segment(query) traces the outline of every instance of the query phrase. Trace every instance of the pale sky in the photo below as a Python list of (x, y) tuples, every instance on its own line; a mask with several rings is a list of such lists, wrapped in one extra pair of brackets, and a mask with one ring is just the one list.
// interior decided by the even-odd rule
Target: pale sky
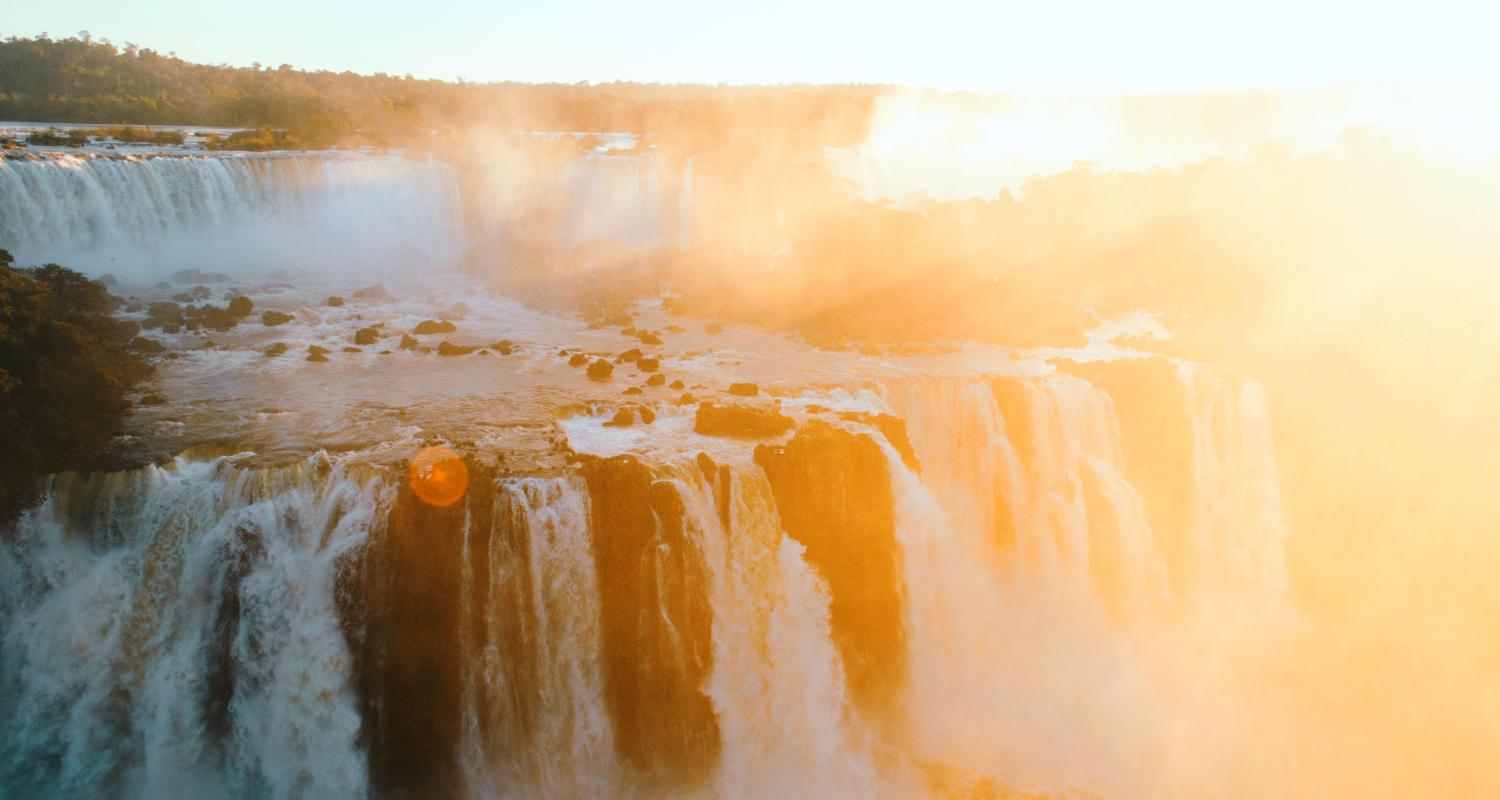
[(265, 0), (225, 7), (202, 0), (69, 0), (57, 3), (13, 2), (0, 20), (0, 34), (70, 36), (83, 29), (117, 44), (132, 42), (198, 62), (278, 65), (401, 74), (440, 79), (599, 82), (618, 80), (719, 83), (868, 82), (998, 91), (1111, 93), (1214, 89), (1284, 88), (1409, 80), (1487, 82), (1500, 78), (1500, 15), (1494, 3), (1270, 0), (1233, 4), (1186, 0), (978, 2), (931, 0), (904, 3), (755, 1), (718, 5), (671, 0), (547, 2), (324, 2)]

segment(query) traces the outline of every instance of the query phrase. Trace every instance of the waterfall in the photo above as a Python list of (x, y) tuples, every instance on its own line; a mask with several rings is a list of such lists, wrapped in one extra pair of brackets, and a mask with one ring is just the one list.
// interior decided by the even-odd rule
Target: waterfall
[[(1241, 699), (1238, 654), (1260, 624), (1223, 597), (1263, 610), (1285, 605), (1280, 506), (1265, 400), (1255, 383), (1186, 364), (1172, 367), (1187, 402), (1166, 415), (1181, 426), (1190, 495), (1150, 494), (1137, 485), (1138, 419), (1100, 384), (1077, 376), (899, 377), (853, 393), (841, 388), (787, 401), (803, 423), (787, 441), (714, 441), (712, 458), (682, 438), (643, 456), (586, 457), (559, 474), (504, 475), (474, 461), (466, 501), (442, 510), (421, 505), (383, 468), (319, 454), (283, 467), (244, 467), (227, 457), (50, 481), (44, 497), (0, 544), (0, 747), (0, 784), (22, 795), (342, 797), (392, 790), (494, 796), (617, 796), (828, 797), (1023, 792), (1112, 796), (1255, 796), (1280, 786), (1276, 752), (1257, 745), (1267, 714)], [(1194, 550), (1187, 589), (1176, 591), (1155, 519), (1188, 519)]]
[(355, 740), (361, 722), (351, 687), (352, 669), (335, 602), (339, 560), (362, 544), (388, 496), (374, 473), (315, 457), (285, 468), (242, 469), (223, 459), (204, 462), (183, 461), (116, 475), (54, 477), (45, 500), (22, 517), (8, 546), (0, 549), (0, 613), (5, 621), (0, 662), (0, 783), (16, 795), (58, 797), (199, 795), (361, 797), (366, 791), (365, 757)]
[(25, 159), (0, 159), (0, 244), (24, 264), (50, 262), (146, 282), (187, 267), (257, 277), (278, 270), (355, 274), (394, 268), (430, 268), (454, 263), (462, 255), (464, 243), (456, 181), (446, 164), (393, 157), (300, 155), (184, 157), (162, 156), (51, 155)]

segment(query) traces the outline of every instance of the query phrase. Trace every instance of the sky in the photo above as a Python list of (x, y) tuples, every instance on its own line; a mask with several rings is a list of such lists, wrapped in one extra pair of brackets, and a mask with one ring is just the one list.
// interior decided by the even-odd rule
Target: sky
[(118, 44), (131, 42), (198, 62), (380, 72), (450, 80), (560, 82), (623, 80), (710, 83), (862, 82), (1027, 93), (1120, 93), (1302, 87), (1398, 81), (1500, 81), (1500, 48), (1494, 45), (1499, 3), (1275, 0), (1235, 4), (1187, 0), (979, 2), (920, 0), (905, 3), (765, 0), (726, 4), (656, 0), (556, 2), (430, 2), (263, 0), (230, 8), (200, 0), (70, 0), (64, 3), (14, 2), (0, 20), (0, 34), (69, 36), (84, 30)]

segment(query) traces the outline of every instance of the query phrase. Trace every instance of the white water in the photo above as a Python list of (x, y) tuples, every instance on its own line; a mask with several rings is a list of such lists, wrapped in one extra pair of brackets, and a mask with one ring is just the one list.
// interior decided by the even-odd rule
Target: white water
[(348, 275), (429, 269), (455, 263), (463, 253), (465, 241), (457, 186), (448, 164), (391, 157), (287, 155), (198, 157), (118, 157), (95, 155), (53, 155), (30, 159), (0, 159), (0, 247), (10, 250), (20, 264), (51, 262), (144, 283), (188, 267), (255, 278), (280, 270)]
[[(333, 597), (338, 559), (363, 542), (389, 496), (376, 481), (316, 457), (284, 470), (241, 470), (224, 460), (176, 463), (92, 479), (56, 478), (46, 500), (21, 518), (13, 542), (0, 550), (0, 613), (5, 621), (0, 663), (0, 783), (11, 796), (183, 796), (362, 797), (366, 789), (365, 757), (354, 741), (360, 721), (351, 690), (352, 668)], [(228, 701), (223, 738), (205, 728), (205, 707), (214, 700)], [(233, 677), (232, 687), (214, 687), (216, 661)]]
[[(648, 453), (678, 490), (707, 567), (714, 665), (703, 686), (719, 724), (722, 758), (704, 793), (727, 797), (853, 797), (926, 795), (932, 775), (1013, 789), (1119, 797), (1252, 797), (1283, 792), (1274, 748), (1258, 743), (1259, 717), (1232, 693), (1228, 641), (1259, 623), (1247, 611), (1227, 633), (1223, 610), (1250, 606), (1263, 612), (1285, 605), (1277, 479), (1263, 397), (1253, 383), (1184, 366), (1181, 371), (1193, 435), (1195, 584), (1217, 590), (1169, 594), (1162, 551), (1132, 484), (1111, 398), (1083, 379), (1059, 376), (998, 379), (1019, 382), (1028, 429), (1004, 417), (993, 379), (912, 377), (822, 398), (829, 406), (893, 412), (905, 419), (921, 471), (912, 471), (874, 428), (841, 422), (882, 442), (892, 479), (910, 667), (898, 736), (870, 722), (852, 705), (829, 627), (827, 584), (780, 525), (772, 492), (746, 444), (676, 433), (620, 439), (622, 447)], [(362, 795), (367, 760), (355, 742), (359, 719), (333, 597), (336, 561), (382, 520), (392, 492), (369, 474), (314, 458), (305, 466), (251, 473), (214, 460), (101, 477), (86, 485), (61, 479), (0, 551), (0, 701), (13, 723), (0, 730), (0, 780), (26, 794), (155, 796), (169, 791), (278, 797)], [(610, 796), (639, 792), (617, 756), (601, 673), (600, 610), (587, 489), (575, 476), (502, 478), (488, 540), (488, 594), (471, 593), (480, 561), (465, 561), (465, 619), (482, 619), (490, 645), (466, 645), (463, 770), (475, 796)], [(205, 729), (217, 611), (227, 592), (239, 597), (226, 740)], [(731, 470), (727, 487), (706, 481), (690, 459), (703, 445)], [(519, 625), (527, 650), (521, 654), (496, 646), (501, 628)], [(796, 414), (818, 398), (787, 403)]]

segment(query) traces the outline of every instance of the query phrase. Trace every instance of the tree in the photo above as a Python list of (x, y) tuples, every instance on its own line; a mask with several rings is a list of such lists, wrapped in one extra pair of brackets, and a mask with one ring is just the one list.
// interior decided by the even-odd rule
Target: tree
[(131, 337), (110, 315), (117, 302), (102, 285), (76, 272), (54, 264), (31, 268), (15, 268), (10, 253), (0, 249), (0, 440), (6, 444), (5, 458), (0, 461), (0, 525), (7, 524), (36, 499), (40, 476), (59, 471), (88, 468), (105, 450), (112, 435), (117, 432), (128, 406), (124, 395), (149, 372), (149, 365), (129, 349)]

